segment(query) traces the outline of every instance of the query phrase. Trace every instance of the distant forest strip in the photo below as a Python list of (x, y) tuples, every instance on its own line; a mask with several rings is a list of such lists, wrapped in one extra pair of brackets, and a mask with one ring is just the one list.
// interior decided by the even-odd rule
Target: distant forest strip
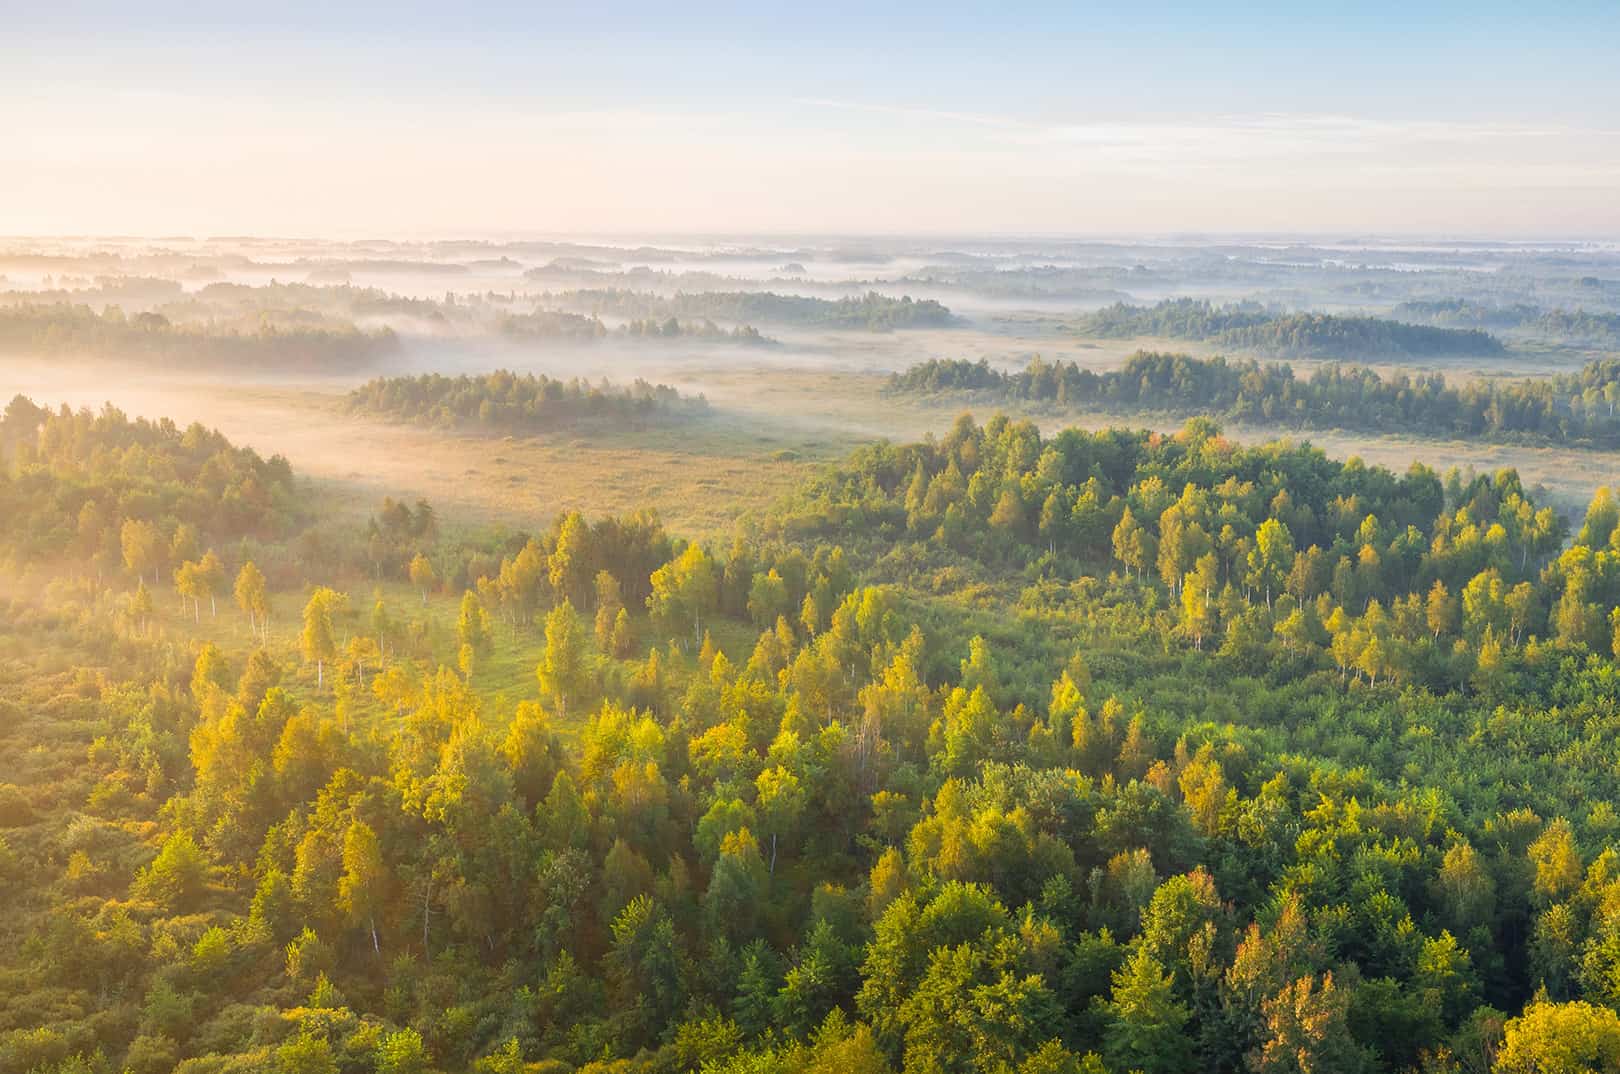
[(1217, 306), (1207, 301), (1179, 298), (1144, 307), (1118, 303), (1081, 318), (1073, 327), (1083, 335), (1111, 338), (1154, 336), (1211, 342), (1281, 357), (1420, 357), (1500, 354), (1506, 349), (1498, 339), (1479, 329), (1445, 328), (1363, 316), (1274, 312), (1252, 302)]
[(948, 308), (933, 300), (886, 296), (873, 291), (859, 297), (851, 296), (835, 299), (779, 294), (767, 291), (679, 292), (669, 297), (650, 292), (615, 289), (583, 289), (545, 295), (547, 302), (593, 315), (664, 321), (670, 318), (691, 319), (708, 318), (739, 323), (760, 322), (843, 329), (886, 330), (950, 326), (957, 321)]
[(218, 314), (222, 310), (244, 313), (281, 310), (317, 310), (331, 314), (361, 318), (389, 316), (411, 317), (440, 322), (447, 320), (444, 305), (439, 301), (396, 294), (373, 287), (359, 287), (348, 284), (317, 284), (289, 282), (275, 282), (254, 285), (216, 281), (161, 307), (159, 311), (177, 319), (200, 318)]
[(511, 337), (587, 340), (615, 337), (635, 339), (670, 339), (681, 338), (717, 342), (730, 342), (764, 346), (775, 345), (776, 341), (745, 324), (729, 329), (721, 327), (708, 319), (682, 321), (673, 316), (660, 320), (651, 318), (632, 320), (611, 331), (598, 317), (557, 310), (537, 310), (531, 313), (509, 315), (501, 321), (501, 333)]
[(671, 386), (652, 384), (640, 379), (624, 385), (560, 379), (500, 370), (482, 376), (429, 374), (413, 377), (377, 378), (352, 391), (346, 400), (349, 412), (444, 428), (472, 428), (506, 432), (538, 432), (605, 421), (642, 423), (679, 421), (706, 413), (709, 405), (702, 396), (684, 396)]
[(1502, 306), (1486, 304), (1466, 299), (1442, 299), (1404, 302), (1394, 308), (1391, 315), (1399, 319), (1435, 325), (1475, 328), (1515, 329), (1570, 342), (1606, 346), (1620, 346), (1620, 314), (1561, 309), (1547, 310), (1538, 306), (1520, 303)]
[(1620, 359), (1589, 362), (1579, 373), (1501, 383), (1447, 384), (1441, 375), (1384, 377), (1368, 367), (1333, 364), (1300, 379), (1287, 364), (1138, 352), (1119, 369), (1098, 373), (1070, 362), (1035, 359), (1022, 372), (1002, 373), (983, 360), (932, 360), (890, 377), (890, 393), (929, 394), (949, 392), (982, 393), (994, 401), (1023, 400), (1078, 406), (1214, 416), (1222, 420), (1300, 428), (1360, 430), (1495, 440), (1537, 440), (1619, 446)]
[(330, 371), (360, 369), (398, 347), (394, 333), (386, 328), (368, 333), (351, 324), (309, 314), (307, 320), (261, 316), (226, 322), (175, 322), (161, 314), (149, 312), (127, 316), (116, 306), (99, 313), (89, 306), (69, 304), (24, 304), (0, 307), (0, 350), (51, 356), (115, 357), (125, 360), (162, 360), (165, 364), (220, 367), (264, 366)]

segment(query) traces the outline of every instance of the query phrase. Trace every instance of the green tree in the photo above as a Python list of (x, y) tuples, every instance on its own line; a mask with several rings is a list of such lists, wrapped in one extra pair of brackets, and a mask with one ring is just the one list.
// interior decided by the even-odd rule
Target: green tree
[(590, 532), (582, 516), (577, 512), (568, 512), (561, 521), (556, 541), (548, 562), (549, 580), (558, 600), (568, 600), (577, 607), (586, 606), (589, 599), (591, 579)]
[(747, 601), (747, 611), (754, 624), (761, 630), (770, 629), (778, 618), (785, 616), (791, 611), (791, 600), (786, 583), (774, 566), (767, 573), (754, 573)]
[(1185, 1030), (1191, 1016), (1189, 1009), (1176, 998), (1171, 977), (1145, 946), (1139, 948), (1114, 975), (1111, 995), (1106, 1007), (1110, 1020), (1106, 1033), (1106, 1058), (1115, 1069), (1140, 1070), (1147, 1074), (1177, 1074), (1192, 1068), (1191, 1041)]
[(1442, 581), (1436, 580), (1430, 589), (1426, 599), (1426, 622), (1433, 638), (1438, 639), (1441, 635), (1454, 633), (1458, 625), (1460, 613), (1458, 602), (1455, 597), (1451, 595)]
[(548, 613), (545, 626), (545, 650), (537, 672), (542, 697), (552, 704), (560, 716), (566, 716), (570, 706), (581, 701), (589, 691), (589, 672), (582, 629), (572, 604), (566, 598)]
[(183, 601), (189, 601), (193, 604), (194, 622), (200, 622), (200, 600), (205, 595), (198, 564), (188, 561), (175, 568), (174, 581), (176, 590)]
[(654, 621), (661, 629), (672, 633), (683, 624), (690, 623), (694, 645), (702, 640), (704, 619), (716, 608), (718, 597), (717, 574), (714, 562), (699, 544), (691, 544), (674, 560), (652, 573), (650, 581), (652, 590), (647, 602)]
[(249, 618), (250, 631), (257, 631), (263, 642), (268, 642), (269, 614), (268, 591), (265, 577), (252, 561), (246, 561), (238, 574), (233, 591), (237, 605)]
[(613, 644), (613, 632), (619, 614), (624, 611), (621, 588), (618, 579), (610, 572), (604, 570), (598, 572), (595, 579), (596, 607), (594, 630), (598, 648), (602, 652), (617, 655)]
[(627, 609), (620, 608), (615, 618), (608, 649), (615, 658), (624, 659), (631, 655), (635, 647), (635, 632)]
[(128, 569), (140, 579), (150, 570), (154, 586), (158, 583), (157, 573), (163, 563), (166, 550), (161, 536), (154, 525), (144, 520), (128, 519), (123, 523), (120, 533), (120, 541), (124, 563)]
[(487, 612), (477, 594), (468, 589), (463, 595), (457, 622), (457, 642), (460, 647), (470, 648), (475, 655), (481, 658), (487, 656), (493, 645), (493, 634)]
[(771, 846), (769, 861), (769, 872), (774, 878), (779, 836), (793, 832), (806, 805), (806, 797), (798, 777), (779, 765), (762, 771), (756, 781), (758, 807), (762, 829), (770, 834)]
[(150, 593), (147, 589), (143, 580), (138, 580), (135, 593), (131, 595), (129, 606), (129, 614), (132, 621), (139, 626), (140, 632), (144, 635), (147, 630), (155, 607)]
[(1209, 553), (1199, 558), (1194, 570), (1186, 574), (1182, 587), (1183, 625), (1188, 634), (1194, 639), (1195, 647), (1201, 650), (1203, 639), (1214, 631), (1216, 623), (1216, 607), (1214, 599), (1217, 580), (1217, 564), (1215, 554)]
[(337, 1074), (339, 1068), (328, 1040), (306, 1030), (298, 1036), (289, 1040), (278, 1047), (275, 1052), (275, 1074)]
[(1152, 536), (1137, 520), (1131, 509), (1127, 506), (1113, 532), (1112, 543), (1114, 556), (1126, 569), (1128, 576), (1133, 570), (1139, 575), (1145, 574), (1148, 566), (1156, 561), (1156, 552)]
[(303, 628), (300, 638), (301, 651), (306, 661), (317, 663), (317, 687), (324, 684), (324, 664), (337, 658), (337, 646), (333, 631), (333, 616), (346, 598), (330, 588), (320, 586), (313, 593), (306, 604), (303, 615)]
[(178, 830), (166, 840), (156, 857), (138, 876), (135, 887), (138, 895), (172, 911), (190, 908), (203, 891), (210, 871), (208, 861), (189, 833)]
[(1295, 552), (1293, 537), (1287, 526), (1276, 518), (1267, 518), (1255, 532), (1254, 546), (1249, 553), (1247, 583), (1251, 588), (1263, 591), (1267, 608), (1271, 607), (1273, 593), (1281, 591), (1292, 568)]
[(1506, 1022), (1502, 1041), (1492, 1070), (1493, 1074), (1612, 1074), (1620, 1069), (1620, 1017), (1614, 1010), (1584, 1002), (1554, 1003), (1540, 1001), (1529, 1004), (1519, 1016)]
[(196, 581), (200, 594), (210, 599), (211, 617), (217, 617), (217, 602), (218, 596), (225, 583), (225, 567), (214, 550), (208, 550), (197, 563), (196, 572)]
[(685, 991), (678, 940), (670, 917), (648, 895), (634, 897), (612, 922), (612, 945), (605, 962), (622, 1010), (632, 1014), (647, 1040), (658, 1037), (684, 1004)]
[(414, 1029), (408, 1028), (386, 1035), (377, 1046), (376, 1063), (377, 1074), (427, 1074), (430, 1064), (427, 1048), (420, 1034)]
[(1533, 882), (1535, 893), (1547, 902), (1556, 901), (1579, 884), (1582, 876), (1582, 862), (1575, 842), (1572, 827), (1566, 819), (1558, 818), (1551, 822), (1544, 831), (1528, 848), (1528, 857), (1535, 870)]
[(903, 1002), (898, 1016), (905, 1028), (905, 1071), (910, 1072), (972, 1072), (1013, 1068), (1058, 1031), (1059, 1005), (1039, 974), (1018, 973), (1015, 944), (1010, 938), (988, 944), (967, 943), (934, 949), (917, 989)]
[(368, 929), (375, 953), (380, 957), (380, 942), (376, 922), (377, 915), (385, 900), (388, 872), (375, 831), (363, 821), (355, 820), (350, 823), (344, 835), (342, 858), (343, 873), (338, 882), (339, 907), (347, 916), (351, 924), (362, 925)]
[(426, 606), (430, 589), (437, 584), (438, 579), (437, 574), (430, 560), (423, 553), (417, 553), (412, 559), (408, 567), (408, 576), (410, 581), (421, 593), (422, 603)]

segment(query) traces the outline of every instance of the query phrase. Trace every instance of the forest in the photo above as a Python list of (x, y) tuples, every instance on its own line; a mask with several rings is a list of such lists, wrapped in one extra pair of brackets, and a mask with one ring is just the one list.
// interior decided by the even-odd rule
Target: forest
[(1200, 341), (1286, 358), (1487, 356), (1503, 353), (1504, 345), (1489, 333), (1475, 328), (1434, 327), (1372, 317), (1313, 313), (1282, 313), (1253, 302), (1220, 305), (1196, 299), (1176, 297), (1145, 308), (1120, 302), (1078, 319), (1071, 327), (1082, 334), (1103, 337), (1157, 336)]
[[(510, 340), (670, 339), (769, 346), (776, 342), (746, 323), (726, 328), (703, 316), (628, 319), (612, 329), (596, 316), (542, 307), (516, 311), (533, 304), (513, 290), (439, 299), (412, 298), (377, 288), (344, 284), (272, 283), (256, 285), (213, 282), (188, 293), (166, 279), (99, 277), (91, 287), (0, 293), (0, 347), (9, 352), (88, 357), (160, 355), (198, 366), (269, 365), (343, 374), (399, 349), (399, 340), (388, 324), (475, 335), (485, 330)], [(885, 316), (876, 298), (870, 302), (874, 325)], [(380, 326), (361, 330), (360, 323)]]
[[(429, 323), (446, 321), (446, 303), (429, 299), (408, 297), (376, 287), (359, 287), (346, 284), (322, 285), (273, 281), (254, 285), (230, 282), (210, 282), (188, 293), (176, 293), (157, 308), (157, 312), (175, 320), (203, 320), (288, 311), (317, 311), (332, 317), (359, 321), (391, 316), (412, 317)], [(100, 298), (110, 289), (115, 293), (127, 288), (126, 281), (110, 277), (87, 298)]]
[(1463, 299), (1408, 301), (1394, 307), (1393, 316), (1398, 319), (1441, 325), (1478, 328), (1519, 329), (1577, 344), (1612, 347), (1620, 343), (1620, 315), (1582, 310), (1545, 310), (1532, 304), (1490, 305)]
[(1477, 380), (1453, 386), (1442, 375), (1382, 374), (1364, 366), (1332, 363), (1299, 378), (1288, 364), (1144, 352), (1130, 356), (1119, 368), (1098, 373), (1070, 361), (1033, 360), (1022, 372), (1002, 373), (984, 360), (932, 359), (890, 376), (887, 391), (898, 394), (976, 393), (990, 400), (1048, 402), (1063, 407), (1104, 406), (1116, 410), (1211, 416), (1220, 420), (1299, 429), (1342, 429), (1503, 441), (1588, 443), (1606, 446), (1620, 445), (1620, 421), (1613, 410), (1620, 399), (1620, 361), (1610, 358), (1590, 361), (1576, 373), (1517, 380)]
[(394, 333), (386, 328), (364, 332), (351, 323), (308, 313), (281, 317), (266, 312), (223, 321), (174, 321), (160, 312), (144, 311), (127, 317), (116, 305), (99, 311), (83, 304), (0, 303), (0, 352), (12, 355), (88, 358), (118, 357), (132, 362), (223, 369), (277, 368), (324, 372), (361, 370), (398, 347)]
[(680, 421), (706, 413), (709, 407), (702, 396), (684, 396), (672, 387), (638, 379), (621, 386), (604, 381), (594, 384), (578, 379), (565, 381), (538, 374), (518, 374), (503, 369), (483, 376), (428, 374), (412, 377), (376, 378), (350, 392), (346, 402), (348, 412), (444, 428), (476, 428), (508, 432), (539, 432), (557, 428), (609, 424), (620, 429), (627, 422), (637, 425)]
[(731, 329), (722, 328), (709, 319), (681, 321), (672, 315), (664, 319), (641, 319), (628, 321), (612, 332), (597, 317), (562, 311), (540, 309), (530, 313), (508, 315), (501, 320), (500, 329), (506, 336), (575, 339), (598, 339), (612, 336), (634, 339), (689, 339), (707, 342), (729, 342), (764, 345), (774, 342), (746, 323)]
[(955, 322), (950, 310), (936, 301), (902, 296), (898, 298), (870, 291), (863, 295), (832, 299), (764, 291), (679, 291), (668, 297), (651, 292), (616, 289), (586, 289), (541, 295), (541, 301), (594, 315), (664, 322), (670, 319), (715, 319), (743, 324), (756, 322), (871, 331), (948, 326)]
[[(1290, 443), (1237, 444), (1204, 419), (1171, 436), (1119, 428), (1044, 435), (1028, 420), (962, 417), (940, 438), (859, 447), (723, 542), (688, 542), (647, 514), (592, 518), (573, 511), (529, 531), (472, 527), (422, 501), (384, 500), (362, 521), (316, 513), (300, 474), (202, 427), (42, 406), (19, 396), (0, 419), (0, 548), (10, 576), (0, 619), (0, 737), (11, 777), (0, 789), (0, 1072), (34, 1072), (797, 1072), (1553, 1071), (1620, 1047), (1620, 756), (1615, 729), (1620, 643), (1620, 499), (1603, 489), (1573, 527), (1512, 472), (1391, 471)], [(500, 375), (391, 382), (403, 395), (502, 402), (552, 391), (547, 382)]]

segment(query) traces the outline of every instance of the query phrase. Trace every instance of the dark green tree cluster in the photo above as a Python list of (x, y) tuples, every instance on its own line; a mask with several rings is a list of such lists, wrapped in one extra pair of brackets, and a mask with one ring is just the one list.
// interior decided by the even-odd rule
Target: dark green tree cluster
[(609, 423), (617, 427), (629, 422), (640, 424), (685, 420), (706, 413), (709, 407), (702, 396), (683, 396), (671, 386), (651, 384), (639, 378), (627, 385), (556, 379), (540, 374), (520, 374), (502, 370), (481, 376), (428, 374), (412, 377), (376, 378), (349, 393), (347, 405), (350, 412), (448, 428), (467, 427), (503, 431), (539, 432), (562, 427)]
[(1049, 362), (1037, 357), (1021, 372), (1003, 373), (983, 360), (933, 359), (891, 376), (887, 391), (901, 393), (976, 392), (990, 399), (1048, 402), (1067, 407), (1104, 406), (1117, 411), (1207, 415), (1221, 420), (1304, 429), (1343, 429), (1500, 440), (1541, 440), (1609, 445), (1620, 442), (1620, 360), (1602, 359), (1588, 363), (1577, 373), (1501, 382), (1476, 380), (1453, 386), (1441, 375), (1382, 374), (1365, 366), (1328, 364), (1301, 378), (1287, 364), (1137, 351), (1118, 369), (1097, 373), (1070, 361)]
[(1219, 306), (1204, 300), (1177, 298), (1146, 307), (1117, 303), (1076, 321), (1073, 328), (1081, 334), (1113, 338), (1153, 336), (1205, 341), (1282, 357), (1339, 358), (1473, 356), (1503, 354), (1502, 342), (1478, 329), (1443, 328), (1365, 316), (1276, 312), (1252, 303)]

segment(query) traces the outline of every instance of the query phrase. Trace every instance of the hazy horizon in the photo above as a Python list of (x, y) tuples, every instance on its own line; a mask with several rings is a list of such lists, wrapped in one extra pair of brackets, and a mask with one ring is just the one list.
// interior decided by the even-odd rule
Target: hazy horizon
[(649, 234), (936, 235), (1620, 235), (1620, 86), (1611, 61), (1620, 49), (1620, 10), (1568, 4), (1551, 13), (1500, 5), (1364, 5), (1353, 12), (1303, 13), (1263, 5), (1232, 12), (1165, 4), (1130, 14), (1031, 6), (994, 15), (910, 6), (879, 13), (833, 5), (802, 13), (719, 7), (677, 12), (639, 4), (529, 10), (486, 2), (450, 14), (414, 5), (283, 6), (272, 13), (229, 3), (199, 13), (161, 2), (136, 12), (99, 2), (17, 11), (0, 53), (0, 118), (13, 135), (0, 159), (0, 231), (8, 234), (293, 235)]

